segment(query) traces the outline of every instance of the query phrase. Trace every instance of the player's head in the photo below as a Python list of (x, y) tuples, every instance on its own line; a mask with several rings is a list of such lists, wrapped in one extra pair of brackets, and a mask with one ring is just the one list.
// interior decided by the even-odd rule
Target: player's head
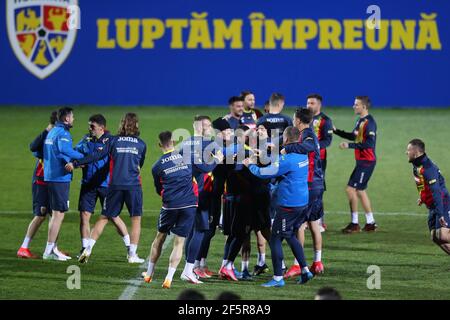
[(58, 111), (53, 111), (50, 116), (49, 120), (49, 124), (53, 126), (56, 124), (58, 117)]
[(126, 113), (123, 117), (120, 122), (118, 133), (119, 136), (136, 136), (136, 137), (140, 135), (139, 126), (139, 120), (137, 114), (133, 113)]
[(411, 162), (425, 153), (425, 143), (420, 139), (415, 138), (417, 139), (412, 139), (408, 144), (406, 152), (409, 162)]
[(342, 298), (337, 290), (333, 288), (329, 287), (325, 287), (320, 289), (319, 289), (315, 296), (315, 300), (342, 300)]
[(216, 298), (216, 300), (239, 300), (242, 298), (239, 295), (233, 292), (229, 291), (222, 291)]
[(313, 115), (316, 115), (320, 113), (321, 112), (322, 102), (322, 96), (318, 94), (309, 94), (307, 98), (307, 108), (311, 110), (313, 113)]
[(194, 121), (193, 126), (195, 134), (200, 135), (204, 137), (210, 137), (212, 134), (212, 123), (210, 117), (205, 115), (197, 115), (194, 117)]
[(298, 128), (304, 128), (309, 126), (313, 118), (313, 113), (310, 109), (306, 108), (298, 108), (295, 113), (293, 121), (294, 125)]
[(264, 113), (269, 113), (270, 109), (270, 101), (268, 100), (266, 100), (264, 104)]
[(204, 295), (200, 292), (194, 289), (185, 289), (178, 295), (177, 300), (206, 300)]
[(158, 134), (160, 135), (158, 136), (159, 140), (159, 145), (162, 150), (172, 149), (174, 145), (174, 143), (172, 139), (172, 132), (168, 131), (164, 131)]
[(267, 139), (268, 137), (267, 123), (261, 123), (257, 128), (258, 137), (261, 139)]
[(285, 102), (285, 97), (280, 93), (274, 93), (270, 96), (269, 103), (270, 112), (281, 112), (284, 106)]
[(67, 125), (70, 127), (72, 127), (75, 119), (73, 113), (73, 109), (69, 107), (63, 107), (58, 110), (58, 112), (57, 117), (58, 121)]
[(242, 97), (238, 96), (233, 96), (229, 98), (228, 102), (231, 114), (236, 117), (241, 117), (243, 113), (244, 107), (244, 100)]
[(217, 134), (218, 138), (223, 140), (223, 141), (227, 142), (231, 141), (232, 134), (233, 134), (232, 130), (228, 121), (222, 118), (215, 119), (212, 123), (213, 128), (217, 130), (218, 132)]
[(297, 143), (299, 140), (300, 136), (300, 132), (298, 128), (291, 126), (290, 126), (286, 128), (283, 133), (283, 144), (286, 145), (292, 143)]
[(250, 91), (242, 91), (240, 96), (244, 99), (244, 109), (248, 110), (249, 109), (254, 109), (255, 105), (255, 98), (254, 93), (253, 93)]
[(89, 131), (91, 135), (96, 137), (99, 138), (104, 134), (106, 126), (106, 121), (105, 117), (101, 114), (93, 114), (89, 119), (88, 123), (89, 127)]
[(371, 106), (371, 102), (369, 97), (367, 96), (356, 96), (355, 99), (353, 107), (355, 114), (359, 115), (363, 114), (368, 113), (369, 109)]

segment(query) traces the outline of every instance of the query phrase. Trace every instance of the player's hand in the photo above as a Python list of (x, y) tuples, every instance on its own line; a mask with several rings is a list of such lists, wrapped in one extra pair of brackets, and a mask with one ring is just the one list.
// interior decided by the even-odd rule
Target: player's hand
[(420, 206), (423, 204), (422, 200), (419, 198), (417, 201), (417, 205)]
[(342, 149), (348, 149), (349, 147), (349, 146), (348, 142), (342, 142), (339, 144), (339, 148)]
[(285, 155), (286, 155), (286, 150), (283, 148), (280, 152), (280, 154)]
[(224, 159), (224, 155), (219, 149), (219, 152), (218, 150), (214, 156), (213, 154), (213, 157), (216, 161), (216, 163), (222, 163)]
[(444, 217), (443, 216), (439, 218), (439, 220), (441, 227), (447, 227), (448, 225)]
[(70, 162), (65, 165), (65, 170), (69, 172), (72, 172), (74, 170), (74, 166), (73, 163)]

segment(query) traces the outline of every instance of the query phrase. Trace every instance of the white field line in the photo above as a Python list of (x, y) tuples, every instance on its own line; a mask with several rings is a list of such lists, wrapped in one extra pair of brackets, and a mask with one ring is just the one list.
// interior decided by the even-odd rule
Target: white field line
[[(128, 284), (119, 297), (118, 300), (132, 300), (135, 294), (142, 284), (143, 280), (141, 276), (141, 270), (143, 270), (147, 269), (147, 263), (148, 261), (143, 262), (139, 267), (139, 273), (136, 277), (131, 279), (127, 281)], [(172, 233), (171, 235), (170, 234), (166, 239), (164, 245), (163, 245), (161, 254), (163, 254), (168, 246), (172, 241), (173, 237)], [(152, 210), (155, 211), (157, 210)]]

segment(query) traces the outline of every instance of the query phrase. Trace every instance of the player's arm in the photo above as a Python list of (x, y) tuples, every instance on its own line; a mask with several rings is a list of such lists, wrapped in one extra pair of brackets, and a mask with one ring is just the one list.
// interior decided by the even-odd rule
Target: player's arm
[(433, 197), (433, 202), (435, 206), (436, 213), (437, 213), (440, 218), (444, 215), (444, 208), (442, 196), (442, 192), (441, 187), (439, 181), (439, 173), (436, 168), (432, 167), (425, 169), (423, 174), (425, 182), (428, 185)]
[(307, 137), (300, 143), (293, 143), (289, 144), (284, 147), (286, 153), (290, 153), (307, 154), (314, 151), (316, 147), (314, 143), (314, 139), (311, 137)]
[(30, 144), (30, 151), (33, 152), (39, 152), (42, 150), (44, 143), (45, 140), (48, 134), (47, 128), (37, 136)]
[(319, 143), (321, 149), (324, 149), (330, 146), (332, 141), (333, 133), (333, 127), (332, 122), (330, 119), (326, 119), (324, 126), (321, 128), (322, 132), (322, 139)]
[(86, 156), (83, 155), (82, 158), (76, 159), (78, 160), (72, 161), (76, 168), (77, 167), (87, 164), (95, 162), (108, 156), (112, 147), (113, 143), (112, 144), (111, 138), (105, 145), (105, 146), (102, 150), (98, 150)]
[(349, 143), (349, 148), (352, 149), (362, 149), (375, 148), (376, 127), (374, 123), (370, 121), (367, 125), (364, 130), (365, 141), (360, 143)]
[(72, 146), (72, 140), (69, 134), (64, 134), (57, 138), (57, 145), (60, 152), (63, 158), (74, 159), (81, 159), (85, 156), (83, 154), (74, 150)]
[(85, 155), (89, 154), (89, 151), (87, 146), (89, 135), (85, 135), (76, 145), (74, 149), (78, 152), (82, 153)]
[(159, 173), (159, 169), (157, 165), (158, 163), (154, 165), (152, 169), (152, 174), (154, 182), (155, 190), (158, 195), (162, 196), (163, 187), (161, 181), (161, 179)]
[(355, 136), (354, 132), (346, 132), (346, 131), (335, 128), (333, 128), (333, 133), (345, 139), (353, 141), (356, 139), (356, 134)]
[(144, 164), (146, 155), (147, 148), (145, 143), (144, 142), (144, 146), (142, 154), (140, 161), (140, 165), (139, 163), (140, 168), (142, 168)]
[[(258, 167), (257, 165), (253, 164), (248, 164), (248, 167), (251, 173), (259, 178), (264, 179), (268, 179), (275, 178), (281, 176), (285, 174), (290, 171), (290, 166), (289, 162), (285, 160), (283, 156), (280, 156), (280, 158), (279, 162), (276, 162), (266, 167)], [(248, 162), (244, 162), (245, 165)]]

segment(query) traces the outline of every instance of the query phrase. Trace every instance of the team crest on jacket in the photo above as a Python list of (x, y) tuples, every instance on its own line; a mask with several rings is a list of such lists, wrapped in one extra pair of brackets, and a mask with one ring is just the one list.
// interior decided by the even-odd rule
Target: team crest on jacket
[(78, 0), (6, 0), (7, 29), (10, 43), (15, 54), (19, 61), (27, 70), (40, 79), (44, 79), (58, 69), (64, 62), (70, 53), (76, 37), (77, 29), (69, 30), (68, 23), (69, 17), (68, 6), (74, 5), (78, 5)]

